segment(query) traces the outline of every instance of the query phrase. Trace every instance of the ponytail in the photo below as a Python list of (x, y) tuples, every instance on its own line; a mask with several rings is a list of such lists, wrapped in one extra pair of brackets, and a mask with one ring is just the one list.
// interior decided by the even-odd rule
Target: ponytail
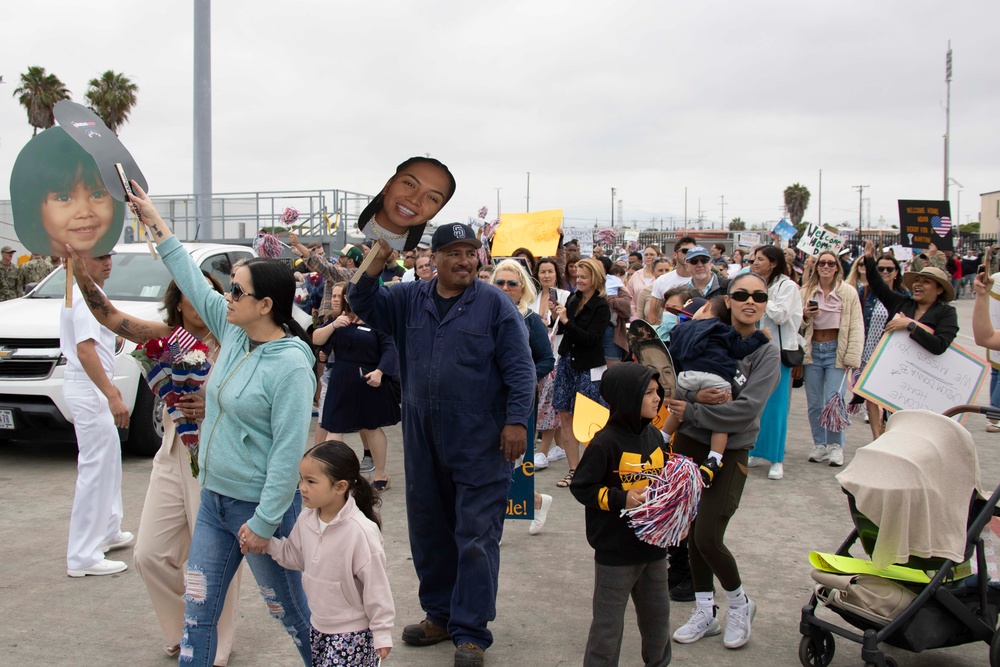
[(306, 452), (305, 457), (310, 457), (319, 462), (332, 482), (344, 480), (349, 482), (349, 491), (360, 511), (381, 529), (381, 520), (376, 508), (381, 505), (382, 500), (369, 481), (360, 474), (360, 462), (352, 449), (341, 440), (328, 440), (313, 447)]

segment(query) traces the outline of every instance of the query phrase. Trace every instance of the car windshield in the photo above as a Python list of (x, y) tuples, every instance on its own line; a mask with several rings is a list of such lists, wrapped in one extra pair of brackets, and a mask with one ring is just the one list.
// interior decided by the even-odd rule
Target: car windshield
[[(133, 254), (119, 253), (113, 257), (113, 267), (111, 276), (103, 286), (103, 290), (111, 300), (152, 301), (161, 300), (171, 279), (170, 275), (162, 261), (155, 260), (148, 254), (139, 253)], [(65, 293), (65, 275), (63, 269), (57, 269), (41, 284), (27, 296), (31, 298), (63, 298)]]

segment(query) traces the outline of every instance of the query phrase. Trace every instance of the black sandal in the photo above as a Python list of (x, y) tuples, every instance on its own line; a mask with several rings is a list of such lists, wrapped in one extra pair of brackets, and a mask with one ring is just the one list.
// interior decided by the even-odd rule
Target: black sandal
[(562, 488), (568, 488), (573, 480), (575, 472), (575, 469), (570, 469), (564, 478), (556, 483), (556, 486)]

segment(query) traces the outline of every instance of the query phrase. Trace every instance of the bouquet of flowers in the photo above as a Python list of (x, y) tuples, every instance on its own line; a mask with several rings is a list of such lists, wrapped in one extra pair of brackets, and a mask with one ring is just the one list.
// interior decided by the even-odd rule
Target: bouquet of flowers
[(192, 473), (196, 478), (199, 473), (198, 459), (199, 425), (195, 419), (184, 417), (177, 404), (183, 396), (196, 393), (206, 381), (211, 365), (208, 359), (208, 346), (180, 326), (168, 337), (152, 339), (132, 352), (132, 356), (137, 360), (152, 391), (165, 402), (168, 414), (176, 424), (177, 433), (188, 450)]

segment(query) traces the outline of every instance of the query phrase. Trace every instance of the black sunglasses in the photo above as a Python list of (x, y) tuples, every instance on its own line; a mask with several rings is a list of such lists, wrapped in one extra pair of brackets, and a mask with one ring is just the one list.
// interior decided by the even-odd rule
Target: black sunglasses
[(830, 260), (823, 260), (816, 263), (817, 267), (836, 267), (838, 262)]
[(889, 266), (878, 266), (878, 271), (884, 273), (890, 273), (896, 271), (895, 267)]
[(256, 299), (259, 299), (258, 295), (245, 291), (238, 283), (232, 282), (230, 291), (233, 302), (238, 302), (245, 296), (249, 296)]
[(522, 284), (516, 280), (507, 280), (497, 279), (493, 281), (495, 285), (501, 287), (506, 286), (510, 288), (517, 288)]
[(699, 264), (706, 264), (710, 262), (710, 259), (706, 257), (697, 257), (691, 258), (686, 260), (687, 263), (696, 265)]
[(751, 293), (744, 290), (739, 290), (732, 293), (728, 296), (733, 300), (739, 302), (745, 302), (751, 299), (756, 303), (760, 304), (768, 302), (768, 294), (765, 292), (755, 292)]

